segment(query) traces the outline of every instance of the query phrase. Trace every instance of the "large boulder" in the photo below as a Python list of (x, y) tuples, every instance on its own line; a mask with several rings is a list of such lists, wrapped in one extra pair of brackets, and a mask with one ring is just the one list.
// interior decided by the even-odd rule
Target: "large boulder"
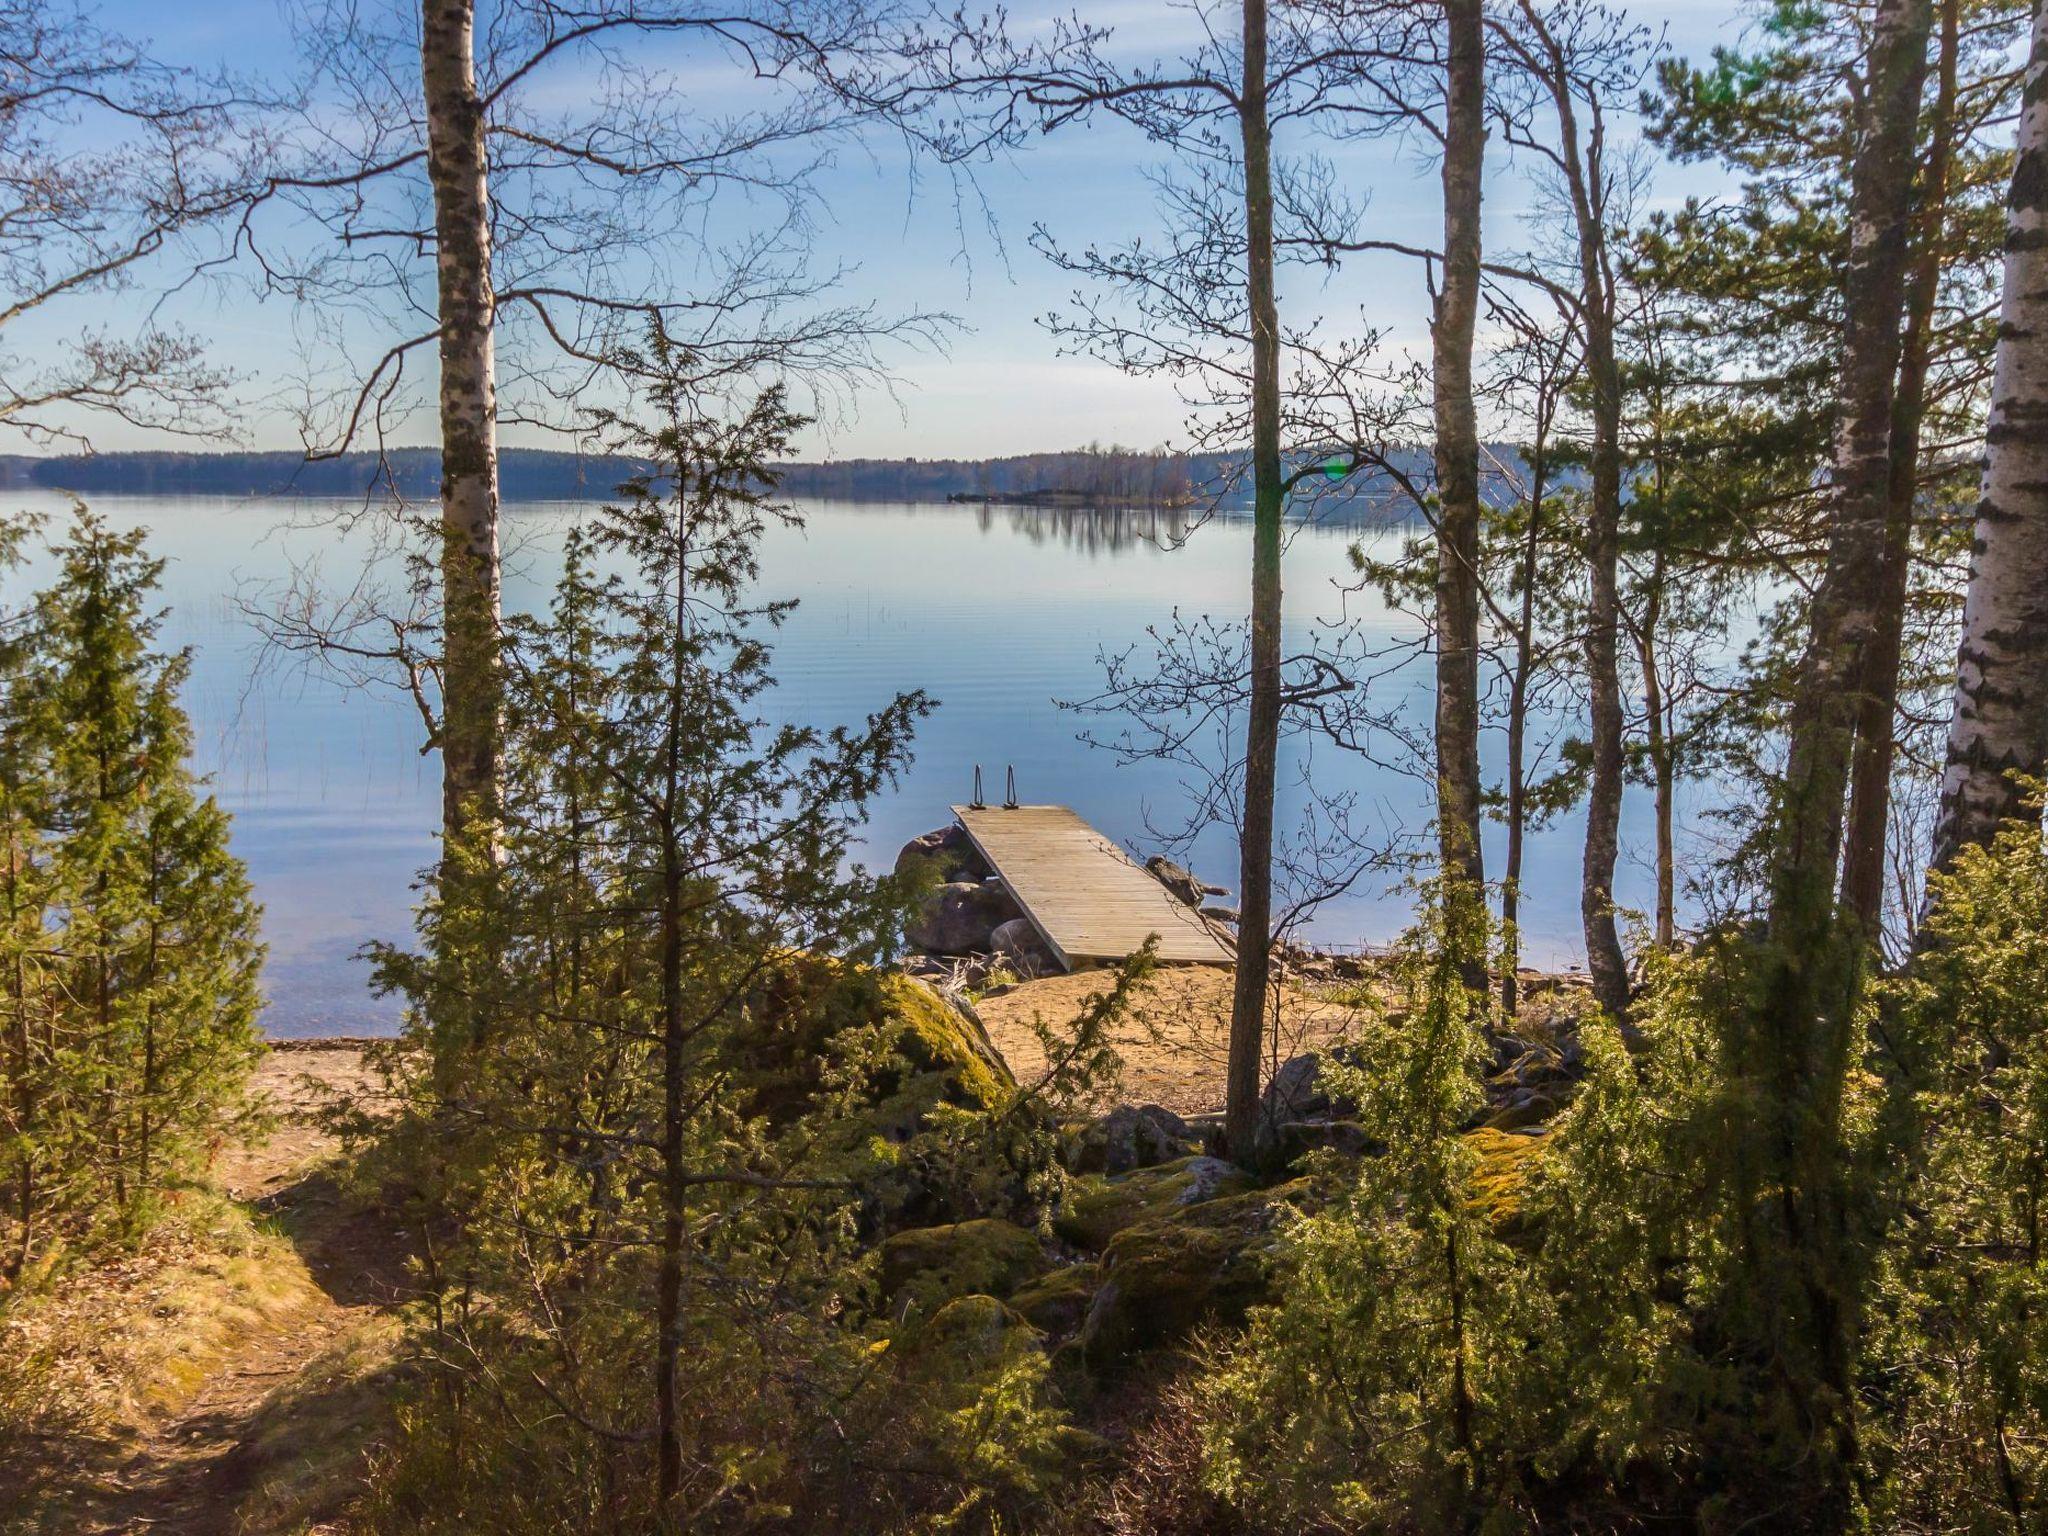
[[(794, 952), (754, 987), (726, 1062), (733, 1079), (749, 1096), (749, 1110), (767, 1119), (771, 1134), (788, 1131), (807, 1147), (804, 1176), (847, 1178), (861, 1194), (863, 1224), (873, 1234), (994, 1214), (1036, 1224), (1047, 1188), (1057, 1180), (1057, 1137), (1044, 1109), (1015, 1102), (1016, 1081), (975, 1017), (909, 976)], [(958, 1111), (989, 1113), (990, 1135), (960, 1136)]]
[(1184, 1208), (1253, 1188), (1253, 1176), (1227, 1161), (1200, 1155), (1115, 1176), (1084, 1176), (1073, 1181), (1066, 1206), (1053, 1219), (1055, 1233), (1078, 1248), (1101, 1252), (1119, 1232), (1146, 1219), (1170, 1217)]
[(1081, 1329), (1080, 1344), (1092, 1365), (1111, 1364), (1143, 1349), (1174, 1342), (1205, 1322), (1239, 1323), (1250, 1307), (1273, 1298), (1281, 1228), (1292, 1212), (1311, 1197), (1311, 1181), (1306, 1180), (1227, 1195), (1149, 1217), (1121, 1230), (1110, 1242), (1101, 1259), (1102, 1279)]
[(1009, 1297), (1009, 1306), (1046, 1336), (1064, 1338), (1074, 1335), (1083, 1325), (1101, 1281), (1100, 1267), (1090, 1261), (1056, 1268), (1023, 1285)]
[(989, 949), (1020, 976), (1026, 979), (1055, 974), (1061, 970), (1059, 961), (1028, 918), (1020, 916), (998, 924), (990, 934)]
[(913, 838), (901, 848), (894, 866), (895, 876), (918, 890), (958, 881), (980, 882), (992, 872), (963, 829), (956, 822)]
[[(1311, 1051), (1289, 1058), (1275, 1072), (1263, 1091), (1260, 1108), (1261, 1125), (1272, 1126), (1309, 1119), (1348, 1118), (1357, 1114), (1357, 1105), (1333, 1090), (1328, 1073), (1324, 1070), (1325, 1054)], [(1331, 1053), (1341, 1065), (1346, 1061), (1345, 1047), (1338, 1046)]]
[(1069, 1172), (1120, 1174), (1173, 1161), (1201, 1151), (1202, 1141), (1184, 1119), (1159, 1105), (1130, 1106), (1124, 1103), (1069, 1134), (1063, 1152)]
[(1050, 1267), (1038, 1237), (1013, 1223), (993, 1217), (903, 1231), (888, 1238), (880, 1249), (880, 1285), (883, 1296), (897, 1310), (913, 1307), (928, 1310), (955, 1298), (976, 1293), (1003, 1298)]
[(989, 951), (995, 928), (1023, 915), (1008, 892), (999, 882), (956, 881), (938, 886), (927, 895), (903, 930), (907, 943), (928, 953), (951, 955)]
[(914, 1369), (927, 1367), (933, 1375), (969, 1380), (980, 1374), (978, 1367), (1039, 1349), (1036, 1333), (1023, 1318), (992, 1296), (970, 1294), (950, 1301), (913, 1328), (896, 1336), (895, 1352)]

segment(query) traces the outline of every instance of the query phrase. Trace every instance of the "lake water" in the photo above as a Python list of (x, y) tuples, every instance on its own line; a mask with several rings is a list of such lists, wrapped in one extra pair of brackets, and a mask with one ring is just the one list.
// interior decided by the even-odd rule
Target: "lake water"
[[(919, 735), (914, 768), (875, 812), (865, 858), (886, 868), (905, 839), (948, 820), (947, 806), (968, 799), (977, 763), (993, 800), (1013, 768), (1020, 800), (1065, 803), (1140, 855), (1158, 850), (1147, 829), (1186, 817), (1185, 770), (1157, 760), (1124, 765), (1077, 734), (1113, 732), (1114, 720), (1081, 718), (1058, 704), (1099, 693), (1103, 655), (1146, 643), (1147, 628), (1206, 615), (1228, 620), (1245, 610), (1250, 527), (1230, 517), (1205, 524), (1173, 548), (1177, 517), (950, 506), (809, 503), (803, 528), (774, 531), (763, 550), (763, 596), (801, 600), (778, 640), (773, 716), (823, 724), (858, 720), (899, 689), (924, 688), (939, 704)], [(420, 722), (410, 702), (265, 659), (244, 607), (309, 560), (334, 584), (353, 580), (373, 539), (370, 522), (338, 528), (332, 507), (275, 501), (105, 497), (95, 508), (117, 526), (145, 526), (166, 566), (167, 642), (195, 651), (187, 706), (194, 720), (198, 763), (235, 819), (234, 838), (265, 908), (270, 1032), (283, 1036), (383, 1032), (395, 1024), (396, 1005), (370, 997), (356, 950), (367, 940), (405, 937), (418, 878), (436, 855), (438, 760), (419, 754)], [(1385, 655), (1368, 684), (1372, 707), (1427, 722), (1431, 684), (1427, 660), (1399, 662), (1420, 626), (1350, 587), (1348, 549), (1356, 540), (1398, 540), (1399, 531), (1314, 526), (1295, 531), (1286, 559), (1290, 650), (1346, 624), (1356, 645)], [(1293, 824), (1317, 790), (1354, 796), (1353, 826), (1375, 845), (1416, 848), (1427, 831), (1429, 784), (1385, 736), (1373, 761), (1303, 737), (1282, 780), (1281, 826)], [(1524, 878), (1525, 950), (1531, 962), (1562, 967), (1580, 960), (1577, 907), (1579, 822), (1568, 816), (1530, 839)], [(544, 603), (572, 506), (507, 505), (507, 606)], [(1308, 931), (1331, 945), (1385, 942), (1406, 924), (1406, 904), (1388, 873), (1372, 875), (1318, 910)], [(1619, 896), (1628, 904), (1648, 901), (1646, 798), (1632, 789)], [(1211, 829), (1191, 862), (1215, 884), (1234, 885), (1236, 854), (1228, 831)], [(1501, 859), (1496, 828), (1488, 867)]]

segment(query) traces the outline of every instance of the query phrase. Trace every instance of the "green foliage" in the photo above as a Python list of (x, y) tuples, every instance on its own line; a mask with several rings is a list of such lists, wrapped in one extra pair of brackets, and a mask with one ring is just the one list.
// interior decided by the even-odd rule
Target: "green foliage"
[(1359, 1120), (1386, 1150), (1360, 1163), (1355, 1182), (1338, 1202), (1298, 1222), (1287, 1235), (1287, 1283), (1279, 1305), (1258, 1311), (1213, 1385), (1210, 1470), (1219, 1488), (1259, 1523), (1277, 1529), (1439, 1529), (1456, 1527), (1471, 1508), (1517, 1509), (1519, 1468), (1505, 1451), (1523, 1437), (1519, 1418), (1526, 1410), (1510, 1376), (1538, 1327), (1539, 1298), (1475, 1187), (1480, 1155), (1459, 1132), (1481, 1102), (1480, 1071), (1485, 1051), (1480, 1004), (1464, 986), (1439, 929), (1412, 936), (1399, 976), (1407, 1005), (1361, 1033), (1348, 1066), (1332, 1066), (1333, 1090), (1359, 1104)]
[[(552, 609), (506, 626), (505, 810), (423, 914), (418, 950), (379, 955), (381, 980), (410, 999), (405, 1036), (386, 1063), (407, 1110), (383, 1150), (418, 1197), (428, 1248), (418, 1340), (432, 1365), (379, 1482), (379, 1525), (424, 1530), (996, 1528), (1042, 1495), (1064, 1442), (1037, 1334), (985, 1296), (893, 1315), (877, 1290), (876, 1244), (903, 1227), (1001, 1219), (1023, 1243), (1063, 1196), (1053, 1107), (1100, 1076), (1107, 1035), (1142, 964), (1108, 988), (1037, 1085), (1019, 1086), (971, 1017), (879, 962), (901, 917), (902, 889), (851, 865), (852, 838), (873, 796), (902, 769), (923, 696), (901, 695), (857, 727), (822, 730), (774, 721), (770, 636), (789, 608), (750, 600), (761, 534), (792, 515), (773, 500), (773, 470), (800, 424), (772, 389), (737, 417), (712, 419), (676, 384), (651, 390), (649, 421), (605, 418), (618, 448), (652, 467), (571, 539)], [(997, 1310), (968, 1327), (967, 1302)]]
[(0, 1047), (0, 1170), (4, 1170), (9, 1251), (2, 1273), (18, 1278), (44, 1239), (113, 1219), (132, 1232), (147, 1222), (162, 1191), (188, 1175), (244, 1114), (243, 1090), (260, 1049), (257, 916), (244, 869), (230, 852), (228, 819), (189, 770), (190, 729), (178, 701), (188, 658), (154, 648), (161, 617), (149, 607), (162, 565), (146, 555), (142, 533), (117, 533), (81, 508), (68, 538), (54, 548), (58, 571), (0, 653), (0, 988), (6, 1016)]
[(1871, 1414), (1881, 1428), (1884, 1477), (1878, 1509), (1885, 1528), (1912, 1532), (2037, 1530), (2048, 1520), (2048, 1271), (2044, 1271), (2042, 1219), (2048, 1180), (2048, 869), (2038, 824), (2010, 824), (1990, 846), (1966, 849), (1949, 873), (1933, 875), (1927, 943), (1911, 975), (1892, 989), (1886, 1019), (1908, 1071), (1911, 1158), (1902, 1164), (1895, 1197), (1901, 1214), (1873, 1304), (1868, 1389)]
[[(1282, 1295), (1228, 1351), (1207, 1403), (1211, 1480), (1255, 1525), (1278, 1530), (1609, 1529), (1682, 1515), (1708, 1530), (1830, 1522), (1831, 1473), (1866, 1479), (1882, 1463), (1890, 1436), (1872, 1421), (1853, 1470), (1828, 1464), (1843, 1453), (1792, 1384), (1810, 1382), (1821, 1335), (1781, 1331), (1812, 1299), (1791, 1259), (1779, 1189), (1757, 1144), (1772, 1133), (1767, 1088), (1749, 1028), (1757, 954), (1744, 935), (1715, 936), (1688, 950), (1649, 950), (1642, 1001), (1627, 1030), (1597, 1015), (1578, 1026), (1582, 1079), (1569, 1107), (1538, 1137), (1475, 1130), (1486, 1038), (1436, 934), (1422, 930), (1402, 964), (1407, 1001), (1359, 1038), (1339, 1086), (1383, 1151), (1363, 1160), (1346, 1195), (1287, 1231)], [(1856, 1072), (1843, 1107), (1835, 1188), (1848, 1205), (1838, 1257), (1846, 1304), (1865, 1304), (1875, 1218), (1903, 1144), (1877, 1075)], [(1897, 1383), (1902, 1374), (1867, 1350), (1855, 1362), (1857, 1381)], [(1925, 1307), (1879, 1306), (1891, 1325), (1916, 1338)]]

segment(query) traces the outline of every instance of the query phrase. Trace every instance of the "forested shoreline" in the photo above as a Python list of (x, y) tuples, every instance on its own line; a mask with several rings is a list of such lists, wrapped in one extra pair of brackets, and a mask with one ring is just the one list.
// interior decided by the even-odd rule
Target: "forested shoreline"
[[(1229, 487), (1233, 462), (1227, 454), (1192, 457), (1161, 451), (1091, 448), (1062, 453), (1034, 453), (990, 459), (854, 459), (818, 462), (792, 461), (776, 466), (780, 485), (789, 495), (852, 500), (939, 501), (1045, 492), (1078, 494), (1106, 507), (1232, 505), (1245, 499)], [(395, 447), (312, 462), (299, 453), (108, 451), (85, 457), (0, 456), (0, 484), (82, 494), (349, 497), (395, 495), (429, 500), (438, 490), (441, 460), (437, 449)], [(501, 492), (513, 500), (601, 500), (645, 467), (629, 460), (560, 451), (508, 448), (500, 451)], [(1403, 499), (1402, 515), (1414, 515), (1391, 477), (1366, 475), (1346, 482), (1343, 501)], [(1428, 453), (1412, 449), (1401, 459), (1407, 474), (1428, 480)], [(1496, 445), (1495, 452), (1508, 464), (1516, 460), (1512, 445)]]

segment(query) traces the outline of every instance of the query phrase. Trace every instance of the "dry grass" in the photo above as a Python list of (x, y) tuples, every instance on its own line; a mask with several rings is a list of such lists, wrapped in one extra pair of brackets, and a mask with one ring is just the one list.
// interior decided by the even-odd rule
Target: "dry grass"
[[(255, 1337), (303, 1327), (328, 1301), (288, 1240), (252, 1218), (246, 1209), (216, 1196), (190, 1196), (135, 1251), (76, 1273), (41, 1294), (17, 1297), (0, 1317), (0, 1482), (10, 1482), (33, 1510), (50, 1498), (93, 1497), (115, 1490), (135, 1445), (167, 1421), (179, 1418)], [(59, 1523), (47, 1529), (88, 1528)]]
[(341, 1334), (329, 1347), (302, 1368), (262, 1405), (235, 1451), (237, 1536), (340, 1530), (338, 1519), (362, 1491), (365, 1467), (387, 1423), (392, 1388), (400, 1366), (402, 1329), (397, 1316), (380, 1312)]
[(369, 1269), (394, 1265), (393, 1236), (340, 1203), (322, 1169), (334, 1150), (312, 1113), (322, 1092), (364, 1084), (360, 1050), (277, 1051), (259, 1069), (257, 1089), (272, 1100), (276, 1124), (266, 1139), (224, 1153), (213, 1170), (221, 1188), (186, 1192), (142, 1243), (57, 1272), (0, 1303), (0, 1530), (41, 1533), (306, 1531), (353, 1492), (352, 1472), (370, 1442), (398, 1334)]
[[(1180, 1114), (1206, 1113), (1222, 1108), (1234, 972), (1214, 966), (1161, 967), (1141, 986), (1131, 1015), (1114, 1038), (1126, 1068), (1118, 1097), (1131, 1103), (1157, 1103)], [(1080, 1014), (1089, 998), (1110, 986), (1109, 972), (1093, 971), (1043, 978), (977, 1002), (975, 1010), (1019, 1080), (1030, 1082), (1045, 1066), (1043, 1051), (1031, 1027), (1035, 1019), (1060, 1029)], [(1336, 1000), (1282, 987), (1275, 1061), (1327, 1045), (1356, 1031), (1365, 1017), (1353, 999)]]

